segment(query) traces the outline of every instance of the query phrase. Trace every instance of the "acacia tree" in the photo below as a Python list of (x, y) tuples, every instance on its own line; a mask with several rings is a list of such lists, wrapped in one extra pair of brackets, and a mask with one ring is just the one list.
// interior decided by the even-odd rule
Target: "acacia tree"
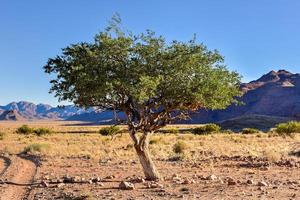
[(81, 107), (95, 107), (109, 109), (125, 113), (128, 130), (147, 179), (156, 180), (160, 177), (149, 154), (149, 138), (153, 132), (176, 120), (187, 118), (191, 112), (201, 109), (222, 109), (236, 101), (235, 97), (239, 95), (240, 76), (235, 72), (229, 71), (223, 63), (223, 57), (216, 51), (210, 51), (202, 44), (198, 44), (195, 39), (187, 42), (168, 42), (161, 36), (157, 36), (151, 31), (136, 35), (122, 31), (118, 28), (111, 27), (96, 35), (94, 41), (74, 44), (62, 49), (62, 54), (54, 58), (50, 58), (44, 69), (46, 73), (53, 75), (51, 91), (62, 101), (68, 100)]

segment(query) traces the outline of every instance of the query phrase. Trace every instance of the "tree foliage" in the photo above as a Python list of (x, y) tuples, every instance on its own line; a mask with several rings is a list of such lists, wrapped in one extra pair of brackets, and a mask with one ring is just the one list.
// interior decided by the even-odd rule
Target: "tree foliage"
[(47, 64), (44, 68), (45, 72), (54, 75), (51, 91), (62, 101), (68, 100), (74, 102), (77, 106), (88, 107), (94, 106), (101, 108), (111, 109), (124, 112), (128, 118), (127, 122), (131, 129), (139, 130), (145, 132), (156, 130), (170, 122), (179, 118), (187, 117), (190, 112), (201, 108), (212, 109), (221, 109), (233, 103), (237, 102), (235, 98), (239, 93), (240, 76), (235, 72), (229, 71), (223, 62), (223, 57), (216, 51), (210, 51), (202, 44), (198, 44), (195, 39), (185, 42), (174, 41), (168, 42), (162, 37), (149, 30), (144, 33), (136, 35), (120, 31), (117, 26), (112, 26), (96, 35), (94, 41), (89, 43), (85, 42), (71, 45), (62, 50), (62, 54), (54, 58), (49, 59)]

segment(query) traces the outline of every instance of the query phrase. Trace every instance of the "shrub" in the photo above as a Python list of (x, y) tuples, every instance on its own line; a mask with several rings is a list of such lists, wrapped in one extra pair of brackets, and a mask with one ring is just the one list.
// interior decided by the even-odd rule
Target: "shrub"
[(26, 147), (25, 147), (23, 152), (26, 153), (32, 153), (43, 152), (41, 151), (50, 147), (46, 144), (35, 143), (30, 145)]
[(49, 134), (53, 133), (52, 132), (50, 129), (44, 128), (37, 128), (39, 129), (35, 129), (34, 132), (35, 134), (39, 136)]
[(181, 141), (176, 142), (173, 146), (173, 152), (177, 154), (182, 154), (184, 153), (188, 146), (185, 142)]
[(6, 135), (5, 133), (1, 132), (0, 133), (0, 140), (4, 140), (4, 139)]
[(166, 132), (169, 133), (175, 134), (179, 133), (179, 129), (177, 128), (169, 128), (171, 129), (166, 129)]
[(19, 134), (30, 134), (34, 132), (34, 129), (30, 127), (27, 125), (22, 125), (22, 126), (18, 128), (16, 132)]
[(120, 133), (120, 128), (116, 126), (112, 126), (108, 127), (105, 127), (101, 129), (100, 129), (99, 133), (104, 136), (111, 136), (117, 134), (119, 131)]
[(221, 128), (219, 125), (215, 124), (209, 124), (199, 127), (193, 129), (193, 133), (195, 134), (202, 135), (209, 134), (213, 133), (218, 132), (222, 129)]
[(281, 123), (276, 126), (275, 131), (277, 133), (282, 136), (289, 135), (287, 136), (292, 136), (293, 133), (300, 133), (300, 122), (292, 121), (285, 123)]
[(257, 129), (253, 128), (246, 128), (242, 129), (242, 134), (253, 134), (261, 132)]

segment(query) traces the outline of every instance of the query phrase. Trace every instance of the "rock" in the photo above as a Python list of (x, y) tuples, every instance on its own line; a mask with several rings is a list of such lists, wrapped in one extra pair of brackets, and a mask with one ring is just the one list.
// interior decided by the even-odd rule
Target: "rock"
[(249, 179), (249, 180), (246, 181), (247, 184), (252, 185), (254, 184), (254, 181)]
[(60, 188), (65, 186), (65, 184), (63, 183), (59, 183), (57, 186), (57, 188)]
[(95, 183), (100, 186), (104, 186), (104, 184), (100, 182)]
[(47, 182), (43, 181), (42, 181), (40, 185), (43, 187), (49, 187), (49, 184)]
[(174, 174), (173, 173), (172, 178), (180, 177), (178, 174)]
[(63, 182), (66, 183), (72, 183), (73, 182), (73, 178), (67, 175), (63, 177)]
[(238, 183), (232, 178), (230, 177), (229, 176), (227, 181), (228, 185), (235, 185)]
[(101, 182), (101, 178), (99, 177), (95, 177), (91, 179), (93, 181), (91, 182), (98, 183), (96, 182)]
[(189, 192), (189, 188), (185, 187), (184, 187), (179, 190), (182, 192)]
[(138, 183), (145, 183), (146, 182), (145, 179), (139, 177), (135, 179), (135, 182)]
[(195, 180), (191, 179), (186, 179), (181, 183), (184, 184), (191, 184), (195, 183)]
[(114, 179), (116, 177), (113, 175), (109, 176), (108, 176), (103, 179)]
[(164, 186), (163, 185), (156, 182), (148, 182), (147, 184), (146, 182), (146, 187), (149, 188), (164, 188)]
[(81, 177), (77, 176), (71, 178), (72, 183), (82, 182), (81, 181)]
[(128, 182), (122, 181), (119, 185), (119, 189), (124, 190), (134, 190), (135, 189), (134, 184)]
[(257, 184), (258, 186), (262, 186), (265, 187), (269, 185), (267, 183), (263, 181), (259, 181)]
[(216, 176), (212, 174), (213, 175), (211, 175), (207, 177), (206, 176), (206, 180), (213, 180), (214, 181), (218, 179), (217, 176)]

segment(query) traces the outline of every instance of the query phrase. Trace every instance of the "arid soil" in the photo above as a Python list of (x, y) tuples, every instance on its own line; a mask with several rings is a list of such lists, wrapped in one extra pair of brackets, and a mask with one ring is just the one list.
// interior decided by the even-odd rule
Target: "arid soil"
[[(257, 135), (232, 135), (194, 136), (190, 134), (183, 135), (177, 134), (155, 135), (151, 141), (151, 149), (154, 160), (163, 179), (157, 183), (144, 180), (141, 167), (135, 154), (128, 136), (124, 135), (113, 140), (108, 137), (104, 137), (97, 134), (65, 134), (67, 133), (45, 136), (21, 136), (13, 132), (19, 124), (12, 124), (8, 126), (1, 124), (1, 132), (7, 132), (6, 137), (0, 143), (0, 178), (2, 182), (0, 186), (1, 199), (78, 199), (213, 199), (300, 199), (300, 160), (299, 156), (300, 144), (300, 134), (292, 138), (272, 137), (264, 133)], [(172, 147), (176, 141), (183, 141), (188, 145), (182, 155), (172, 154)], [(37, 143), (47, 145), (42, 150), (19, 154), (24, 148), (33, 143)], [(134, 185), (134, 190), (122, 190), (118, 187), (123, 180)], [(48, 126), (60, 130), (64, 129), (73, 130), (77, 127), (63, 126), (48, 122)], [(82, 125), (79, 130), (90, 130), (91, 126), (85, 129)]]
[(33, 181), (34, 177), (36, 173), (36, 168), (35, 164), (26, 157), (22, 157), (21, 155), (14, 155), (10, 156), (0, 156), (1, 162), (1, 182), (4, 183), (0, 185), (0, 195), (1, 193), (0, 199), (3, 200), (22, 199), (26, 199), (30, 191), (30, 185)]

